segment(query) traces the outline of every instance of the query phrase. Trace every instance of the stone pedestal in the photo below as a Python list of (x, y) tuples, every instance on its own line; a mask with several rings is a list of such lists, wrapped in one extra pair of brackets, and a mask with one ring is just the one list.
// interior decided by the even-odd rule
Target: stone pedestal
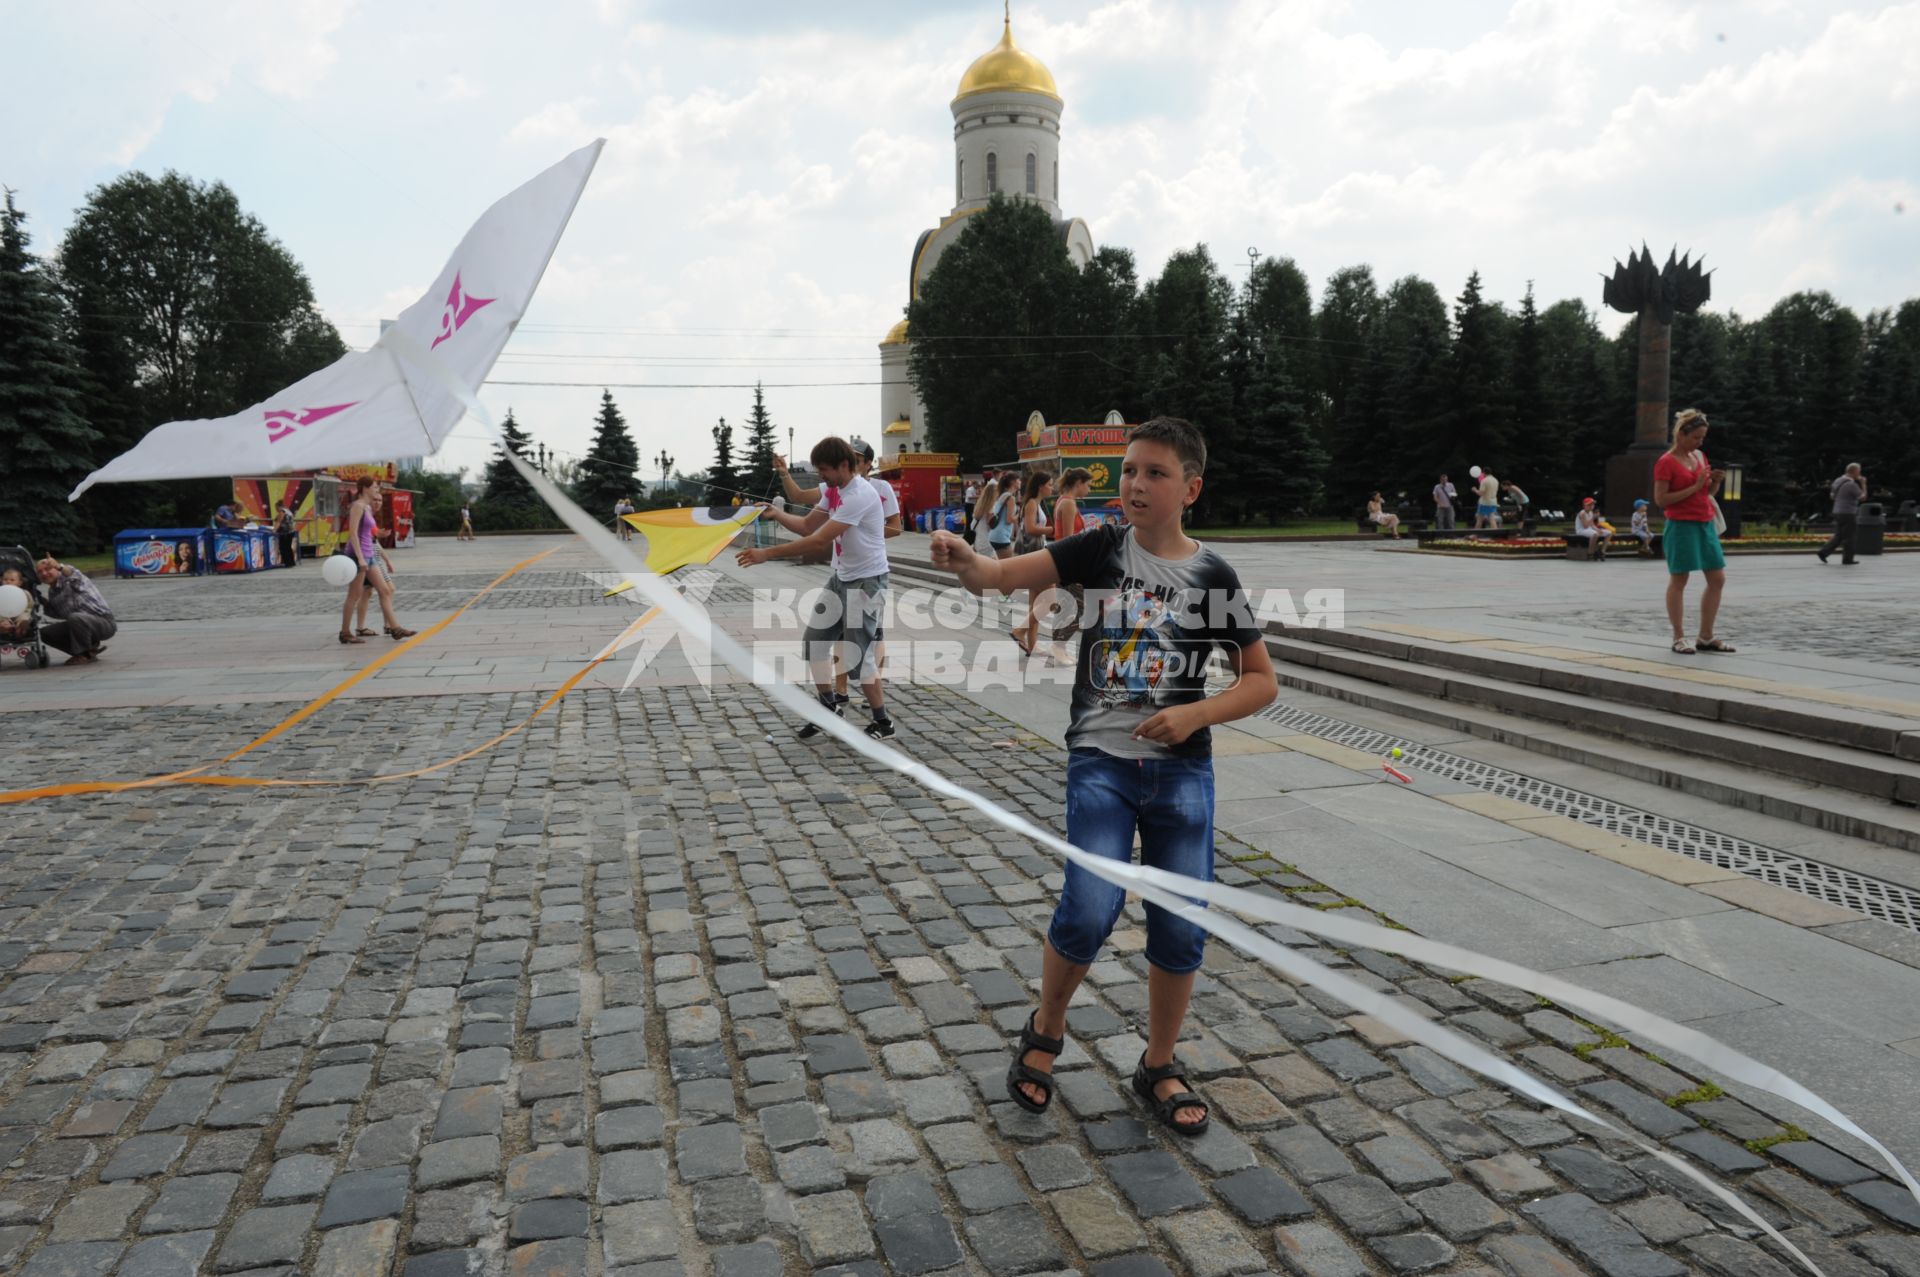
[(1650, 503), (1649, 518), (1657, 520), (1660, 512), (1653, 504), (1653, 469), (1658, 459), (1666, 450), (1665, 445), (1636, 443), (1628, 451), (1610, 458), (1607, 464), (1602, 508), (1605, 516), (1623, 530), (1632, 516), (1634, 500), (1645, 497)]

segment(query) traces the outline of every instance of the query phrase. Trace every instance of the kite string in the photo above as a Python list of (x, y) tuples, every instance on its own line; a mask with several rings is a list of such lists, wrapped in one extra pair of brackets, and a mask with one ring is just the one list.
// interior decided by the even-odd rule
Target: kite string
[[(1199, 897), (1313, 934), (1340, 935), (1387, 952), (1418, 953), (1418, 960), (1456, 970), (1489, 969), (1491, 977), (1524, 989), (1538, 982), (1583, 995), (1587, 1004), (1605, 1006), (1626, 1028), (1669, 1034), (1712, 1049), (1716, 1068), (1770, 1091), (1783, 1082), (1816, 1103), (1815, 1109), (1880, 1150), (1920, 1201), (1920, 1191), (1897, 1159), (1832, 1106), (1771, 1069), (1703, 1036), (1616, 1000), (1589, 993), (1518, 966), (1402, 932), (1326, 916), (1247, 891), (1095, 857), (908, 758), (869, 740), (820, 704), (779, 680), (765, 662), (674, 592), (646, 577), (633, 554), (523, 459), (508, 454), (516, 469), (568, 525), (616, 569), (636, 577), (635, 587), (695, 638), (704, 632), (707, 647), (754, 682), (761, 693), (873, 761), (915, 779), (934, 792), (963, 802), (994, 822), (1051, 849), (1099, 878), (1164, 899), (1205, 930), (1247, 938), (1237, 923), (1180, 902)], [(1380, 1000), (1381, 1017), (1411, 1039), (1485, 1075), (1488, 1062), (1458, 1035)], [(1811, 1271), (1821, 1271), (1748, 1206), (1687, 1163), (1642, 1142), (1641, 1146), (1723, 1198)], [(484, 406), (425, 350), (395, 330), (404, 345), (402, 351), (445, 385), (486, 426), (494, 425)], [(1606, 1129), (1615, 1128), (1561, 1096), (1558, 1106)], [(1531, 1095), (1557, 1095), (1550, 1086), (1530, 1078), (1523, 1091)], [(1304, 979), (1328, 988), (1333, 973), (1302, 970)], [(1257, 945), (1269, 963), (1274, 955)]]

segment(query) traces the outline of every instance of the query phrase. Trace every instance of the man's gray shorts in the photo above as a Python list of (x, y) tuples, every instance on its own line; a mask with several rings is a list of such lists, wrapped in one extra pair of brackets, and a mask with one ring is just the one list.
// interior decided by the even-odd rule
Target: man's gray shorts
[(842, 581), (835, 573), (829, 580), (827, 589), (816, 601), (804, 634), (804, 651), (809, 661), (826, 660), (837, 650), (844, 668), (862, 684), (879, 676), (874, 648), (878, 641), (889, 584), (888, 574)]

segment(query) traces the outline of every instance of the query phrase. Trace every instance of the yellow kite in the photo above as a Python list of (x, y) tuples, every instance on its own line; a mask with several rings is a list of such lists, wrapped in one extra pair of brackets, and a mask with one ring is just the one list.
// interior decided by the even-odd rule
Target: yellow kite
[[(762, 512), (760, 506), (737, 506), (695, 507), (654, 510), (621, 516), (624, 521), (643, 534), (648, 547), (645, 563), (649, 569), (663, 576), (689, 564), (704, 564), (714, 559), (731, 539), (754, 522)], [(625, 583), (607, 592), (609, 596), (630, 588), (630, 584)]]

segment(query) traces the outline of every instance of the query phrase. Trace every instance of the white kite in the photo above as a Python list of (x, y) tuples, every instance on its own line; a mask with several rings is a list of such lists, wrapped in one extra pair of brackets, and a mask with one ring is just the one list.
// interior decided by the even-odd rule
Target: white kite
[(479, 389), (527, 308), (604, 144), (597, 139), (499, 200), (474, 223), (432, 285), (370, 350), (352, 353), (232, 417), (169, 422), (153, 429), (136, 446), (89, 475), (69, 497), (75, 500), (93, 484), (306, 470), (434, 453), (464, 414), (464, 406), (440, 381), (400, 362), (387, 342), (396, 333), (429, 350), (470, 392)]

